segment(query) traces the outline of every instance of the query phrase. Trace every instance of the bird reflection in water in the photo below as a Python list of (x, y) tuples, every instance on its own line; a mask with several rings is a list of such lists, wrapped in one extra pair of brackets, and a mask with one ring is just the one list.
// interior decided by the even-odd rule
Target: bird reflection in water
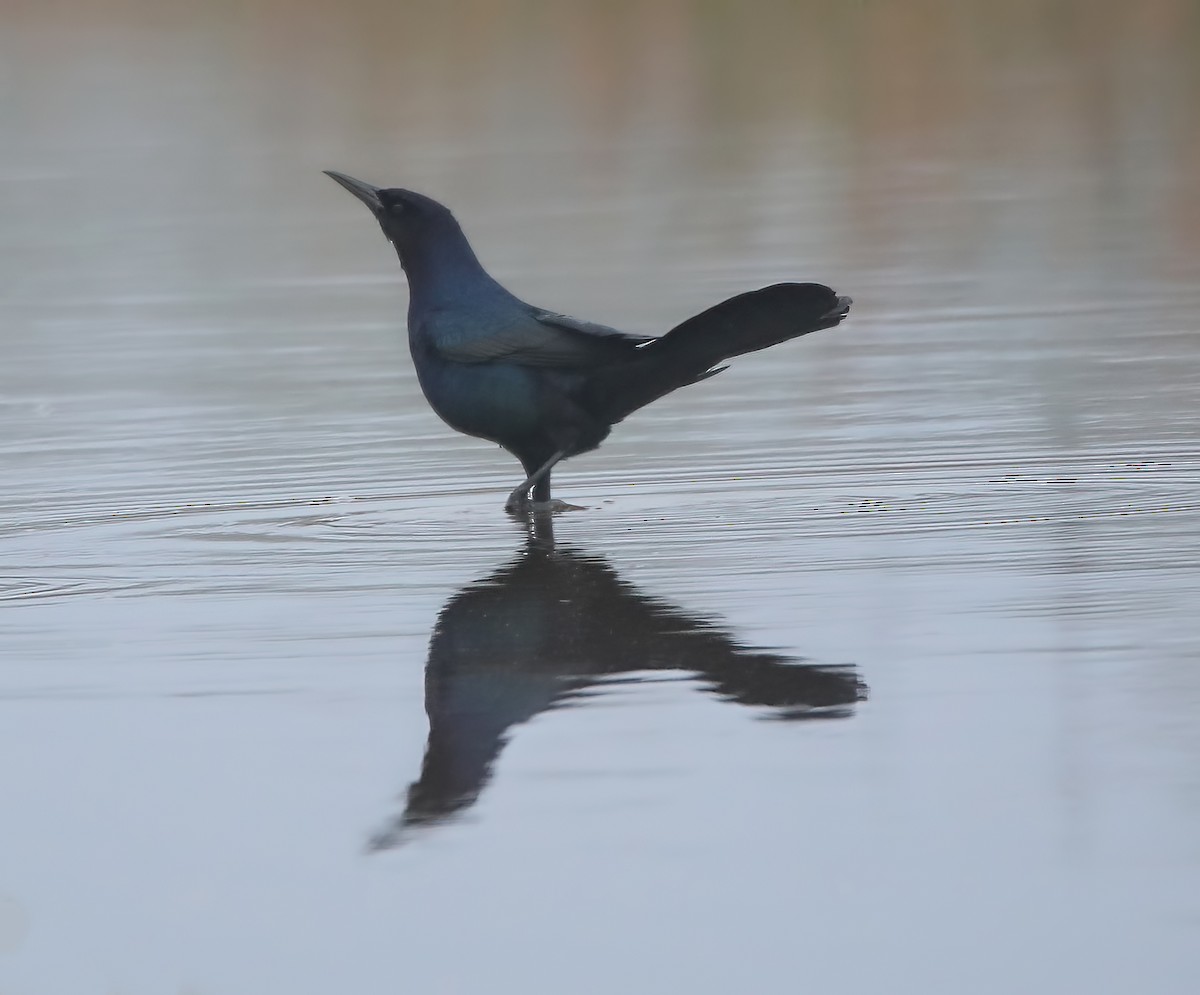
[(583, 701), (589, 687), (611, 683), (620, 676), (667, 670), (692, 677), (701, 689), (733, 703), (759, 707), (778, 719), (847, 718), (867, 691), (853, 666), (812, 665), (795, 658), (745, 647), (712, 623), (638, 591), (601, 558), (555, 546), (549, 516), (538, 516), (531, 524), (525, 548), (511, 563), (456, 593), (440, 612), (431, 637), (426, 673), (425, 696), (430, 728), (420, 776), (408, 789), (404, 811), (371, 839), (370, 850), (384, 850), (402, 843), (417, 828), (448, 821), (474, 803), (484, 787), (511, 728), (547, 710)]

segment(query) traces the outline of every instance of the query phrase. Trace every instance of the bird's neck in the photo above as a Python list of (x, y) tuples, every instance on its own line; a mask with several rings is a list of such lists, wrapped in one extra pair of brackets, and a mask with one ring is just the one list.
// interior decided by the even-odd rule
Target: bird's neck
[(464, 298), (507, 292), (485, 271), (458, 225), (452, 221), (433, 232), (427, 232), (417, 239), (395, 239), (394, 244), (409, 284), (411, 303), (416, 308), (444, 306)]

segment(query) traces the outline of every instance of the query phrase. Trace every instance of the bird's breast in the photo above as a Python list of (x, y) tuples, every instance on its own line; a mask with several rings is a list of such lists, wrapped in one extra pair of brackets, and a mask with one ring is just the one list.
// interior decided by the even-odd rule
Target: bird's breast
[(416, 362), (418, 378), (423, 391), (432, 408), (446, 423), (460, 432), (504, 444), (516, 441), (538, 431), (540, 419), (539, 388), (533, 371), (512, 364), (496, 363), (462, 364), (444, 360), (433, 355)]

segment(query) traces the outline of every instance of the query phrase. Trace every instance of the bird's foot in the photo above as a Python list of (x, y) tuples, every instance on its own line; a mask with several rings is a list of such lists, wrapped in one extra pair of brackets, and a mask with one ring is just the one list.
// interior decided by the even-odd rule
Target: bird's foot
[(557, 514), (562, 512), (580, 510), (587, 510), (584, 506), (575, 505), (559, 499), (554, 499), (544, 502), (531, 502), (530, 507), (531, 512), (535, 514)]
[(504, 510), (508, 513), (514, 515), (525, 515), (529, 513), (532, 504), (529, 499), (528, 492), (518, 489), (510, 494), (504, 505)]
[(559, 499), (553, 499), (545, 502), (531, 501), (527, 495), (518, 495), (514, 494), (509, 497), (504, 506), (505, 511), (511, 515), (519, 517), (526, 517), (557, 514), (561, 512), (579, 510), (586, 510), (583, 506), (574, 505)]

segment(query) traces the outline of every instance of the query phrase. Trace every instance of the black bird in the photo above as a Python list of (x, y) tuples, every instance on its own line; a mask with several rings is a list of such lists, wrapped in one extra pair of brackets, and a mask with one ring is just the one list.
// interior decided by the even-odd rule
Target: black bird
[(446, 822), (471, 807), (488, 781), (512, 728), (548, 710), (583, 704), (607, 685), (645, 681), (645, 672), (668, 673), (724, 700), (751, 707), (763, 717), (794, 720), (847, 718), (868, 690), (852, 665), (823, 665), (744, 645), (717, 624), (641, 592), (622, 578), (605, 559), (554, 546), (548, 519), (543, 518), (514, 561), (454, 594), (440, 612), (429, 645), (425, 690), (430, 729), (420, 776), (407, 790), (404, 810), (371, 838), (370, 849), (385, 849), (403, 842), (415, 828)]
[(335, 171), (326, 173), (368, 206), (395, 248), (410, 285), (408, 325), (410, 349), (422, 390), (437, 415), (458, 431), (498, 443), (520, 461), (527, 476), (505, 502), (508, 511), (525, 510), (530, 502), (550, 502), (550, 472), (560, 460), (597, 448), (615, 425), (634, 411), (668, 393), (720, 373), (722, 361), (841, 323), (852, 301), (817, 283), (781, 283), (733, 297), (687, 320), (659, 338), (636, 335), (538, 308), (514, 297), (484, 270), (451, 212), (439, 202), (409, 190), (378, 187)]

